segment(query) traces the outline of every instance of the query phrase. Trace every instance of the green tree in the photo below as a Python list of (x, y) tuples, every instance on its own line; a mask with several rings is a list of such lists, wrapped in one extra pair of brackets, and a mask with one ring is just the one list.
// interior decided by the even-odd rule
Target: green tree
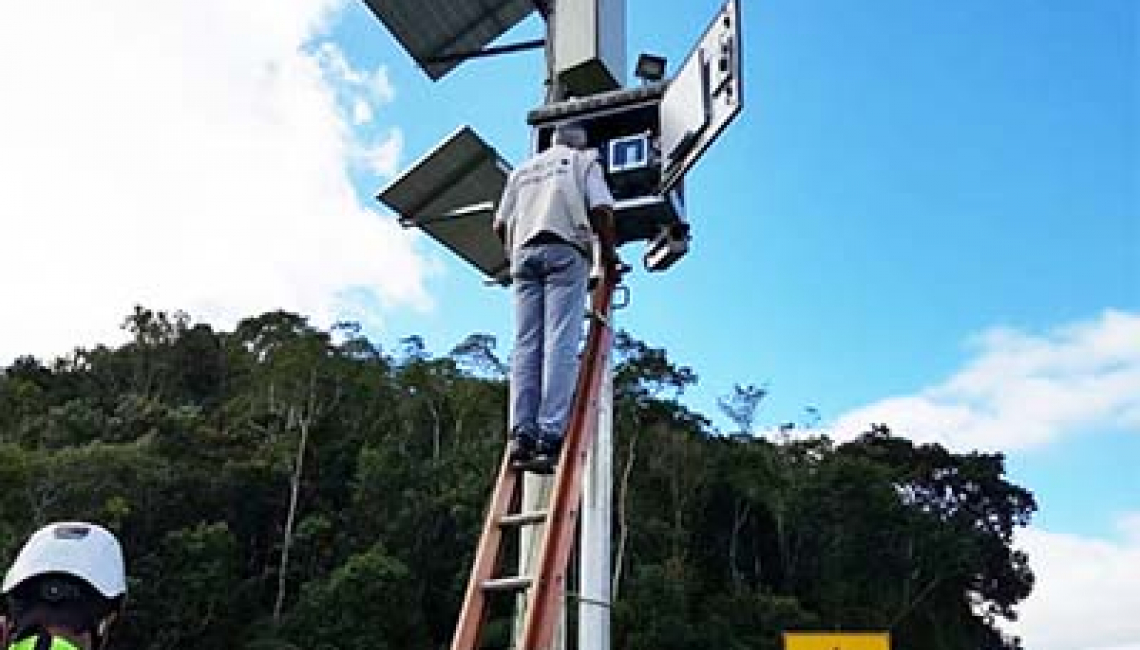
[[(432, 357), (421, 337), (406, 337), (394, 361), (347, 322), (322, 331), (297, 314), (276, 311), (245, 319), (229, 332), (140, 306), (125, 321), (132, 338), (120, 347), (96, 346), (47, 363), (25, 356), (0, 372), (0, 554), (9, 558), (30, 531), (51, 519), (95, 519), (111, 527), (124, 541), (131, 573), (131, 596), (116, 646), (149, 650), (376, 648), (436, 649), (450, 640), (505, 434), (507, 387), (491, 336), (472, 334), (442, 357)], [(949, 650), (1019, 647), (996, 630), (1033, 588), (1028, 558), (1014, 546), (1013, 531), (1027, 524), (1035, 506), (1031, 492), (1008, 481), (1000, 454), (956, 454), (936, 445), (916, 445), (880, 426), (854, 442), (716, 435), (708, 420), (679, 401), (698, 377), (657, 348), (621, 332), (615, 340), (615, 477), (617, 488), (614, 629), (615, 648), (778, 648), (781, 631), (805, 628), (889, 628), (898, 647)], [(750, 432), (761, 396), (756, 387), (740, 386), (742, 394), (755, 402), (736, 424)], [(818, 414), (807, 413), (806, 428), (818, 426)]]
[(729, 395), (718, 398), (718, 408), (737, 426), (737, 435), (750, 435), (754, 433), (755, 418), (760, 405), (763, 400), (768, 394), (768, 388), (749, 385), (735, 384), (733, 390)]
[(389, 555), (378, 545), (350, 557), (326, 579), (312, 581), (304, 586), (298, 604), (289, 617), (286, 628), (289, 640), (300, 647), (312, 650), (398, 650), (430, 647), (430, 634), (425, 625), (422, 615), (415, 607), (419, 587), (412, 572), (399, 561)]

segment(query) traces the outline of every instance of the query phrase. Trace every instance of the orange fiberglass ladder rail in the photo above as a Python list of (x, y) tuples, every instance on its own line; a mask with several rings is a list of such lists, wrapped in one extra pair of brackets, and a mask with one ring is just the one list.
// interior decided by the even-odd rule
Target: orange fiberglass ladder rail
[[(612, 347), (613, 333), (610, 322), (614, 293), (621, 273), (616, 269), (607, 267), (592, 295), (591, 322), (576, 387), (575, 399), (560, 460), (557, 466), (547, 508), (536, 512), (510, 514), (521, 501), (522, 470), (512, 467), (508, 450), (504, 453), (479, 542), (451, 650), (476, 650), (488, 607), (488, 596), (493, 592), (527, 590), (524, 624), (514, 647), (520, 650), (547, 650), (551, 648), (579, 515), (586, 458), (597, 429), (600, 394)], [(500, 561), (505, 529), (547, 523), (539, 543), (539, 551), (532, 568), (534, 575), (500, 578), (494, 577)]]

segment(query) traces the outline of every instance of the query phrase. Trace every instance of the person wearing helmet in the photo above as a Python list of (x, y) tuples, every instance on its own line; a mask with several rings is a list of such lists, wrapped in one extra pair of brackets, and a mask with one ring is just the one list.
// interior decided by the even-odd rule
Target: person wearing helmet
[(98, 650), (106, 646), (110, 626), (121, 612), (126, 593), (125, 564), (120, 544), (114, 535), (98, 525), (76, 522), (53, 523), (35, 532), (28, 540), (7, 572), (1, 589), (7, 605), (7, 616), (0, 620), (0, 647), (9, 650)]

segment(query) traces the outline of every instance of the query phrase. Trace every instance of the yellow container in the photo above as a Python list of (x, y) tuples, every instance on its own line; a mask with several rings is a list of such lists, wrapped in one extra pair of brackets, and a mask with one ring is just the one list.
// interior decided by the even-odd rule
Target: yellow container
[(885, 632), (786, 632), (784, 636), (784, 650), (890, 650), (890, 634)]

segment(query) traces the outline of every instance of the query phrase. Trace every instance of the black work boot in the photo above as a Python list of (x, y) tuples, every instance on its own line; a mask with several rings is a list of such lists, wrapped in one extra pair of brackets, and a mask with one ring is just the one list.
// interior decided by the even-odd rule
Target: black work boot
[(510, 460), (515, 463), (532, 461), (538, 444), (539, 432), (537, 426), (530, 424), (519, 424), (513, 429), (510, 436), (509, 445)]
[(550, 467), (551, 472), (558, 463), (562, 448), (564, 438), (545, 434), (538, 439), (534, 453), (533, 461), (536, 466)]

